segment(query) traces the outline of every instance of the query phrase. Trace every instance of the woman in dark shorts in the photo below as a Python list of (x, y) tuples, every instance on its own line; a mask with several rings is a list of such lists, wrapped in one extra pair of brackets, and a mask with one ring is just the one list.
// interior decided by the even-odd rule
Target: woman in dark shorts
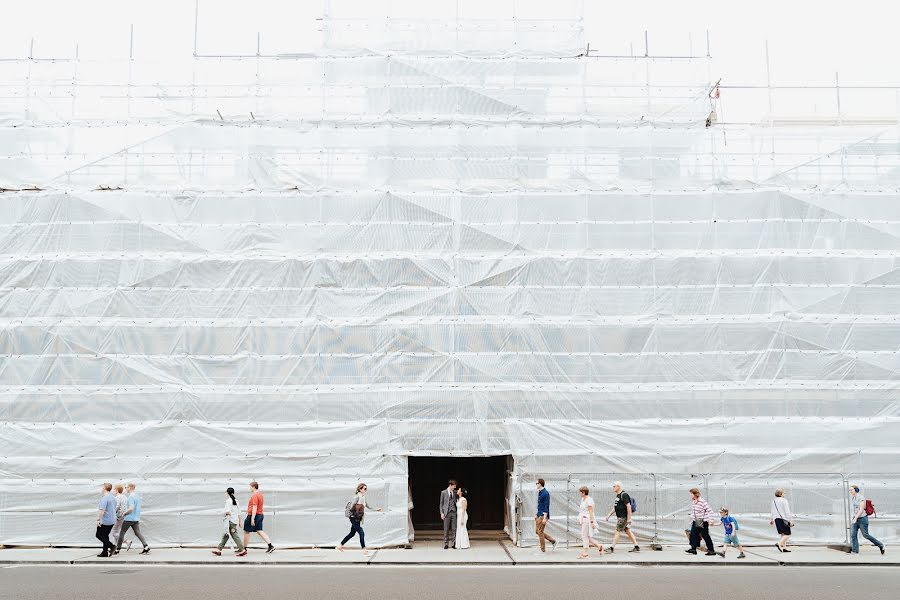
[(771, 515), (770, 524), (774, 524), (778, 533), (781, 537), (776, 546), (779, 552), (792, 552), (787, 547), (787, 543), (792, 533), (791, 527), (794, 525), (793, 520), (793, 516), (787, 499), (784, 494), (784, 490), (779, 488), (775, 490), (775, 496), (771, 508)]

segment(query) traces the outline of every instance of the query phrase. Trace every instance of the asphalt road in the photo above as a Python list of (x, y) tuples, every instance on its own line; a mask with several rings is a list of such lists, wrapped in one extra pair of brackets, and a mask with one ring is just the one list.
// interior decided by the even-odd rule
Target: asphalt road
[(61, 600), (123, 598), (130, 600), (220, 600), (226, 598), (378, 600), (387, 599), (454, 600), (476, 598), (495, 600), (538, 598), (578, 599), (596, 597), (608, 599), (723, 600), (846, 600), (850, 598), (891, 598), (900, 583), (900, 569), (875, 567), (645, 567), (541, 567), (537, 566), (481, 567), (382, 567), (376, 566), (292, 567), (166, 566), (122, 567), (60, 565), (0, 567), (0, 598), (22, 600)]

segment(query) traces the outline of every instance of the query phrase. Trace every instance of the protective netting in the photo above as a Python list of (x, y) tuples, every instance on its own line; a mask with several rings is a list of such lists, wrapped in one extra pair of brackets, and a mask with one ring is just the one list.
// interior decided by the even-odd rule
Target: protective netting
[[(705, 126), (711, 86), (705, 60), (578, 58), (579, 24), (496, 25), (499, 37), (456, 36), (435, 22), (406, 32), (380, 47), (360, 43), (360, 28), (325, 24), (333, 46), (321, 56), (145, 63), (69, 62), (0, 62), (0, 74), (11, 90), (0, 113), (0, 352), (0, 542), (36, 544), (90, 543), (96, 487), (104, 480), (135, 480), (144, 495), (144, 528), (155, 544), (207, 544), (217, 539), (222, 488), (258, 478), (267, 494), (267, 528), (279, 544), (333, 544), (344, 531), (343, 505), (359, 480), (388, 512), (367, 517), (367, 536), (373, 545), (405, 543), (409, 535), (406, 455), (514, 455), (517, 477), (548, 475), (561, 502), (550, 531), (558, 530), (579, 478), (605, 490), (613, 477), (654, 492), (655, 528), (667, 539), (680, 537), (693, 473), (709, 473), (710, 502), (730, 502), (749, 519), (747, 535), (761, 536), (772, 485), (792, 486), (809, 519), (803, 542), (842, 541), (835, 473), (870, 473), (885, 496), (897, 486), (900, 246), (897, 129), (875, 123)], [(886, 542), (900, 537), (885, 499), (887, 529), (876, 532)], [(639, 531), (649, 533), (648, 513), (641, 512)]]

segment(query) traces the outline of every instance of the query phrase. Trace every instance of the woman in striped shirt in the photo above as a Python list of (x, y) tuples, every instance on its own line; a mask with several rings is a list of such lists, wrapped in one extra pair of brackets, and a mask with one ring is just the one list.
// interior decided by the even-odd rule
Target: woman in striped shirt
[(690, 542), (691, 548), (685, 552), (696, 555), (700, 542), (701, 535), (708, 549), (706, 556), (715, 556), (716, 554), (709, 532), (709, 523), (715, 519), (716, 515), (708, 504), (702, 497), (698, 488), (692, 488), (690, 492), (692, 499), (691, 516), (693, 521), (691, 527)]

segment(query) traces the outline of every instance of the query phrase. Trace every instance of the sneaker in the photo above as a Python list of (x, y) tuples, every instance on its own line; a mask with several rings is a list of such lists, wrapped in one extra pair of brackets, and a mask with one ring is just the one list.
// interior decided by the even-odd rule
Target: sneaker
[(149, 546), (145, 546), (140, 554), (142, 555), (151, 553), (150, 552), (150, 548)]
[(640, 547), (636, 545), (630, 550), (629, 549), (629, 553), (638, 552), (640, 551)]
[(717, 552), (713, 551), (711, 551), (704, 554), (707, 556), (716, 556), (717, 554)]
[[(555, 541), (551, 542), (551, 550), (554, 551), (555, 551), (557, 547), (557, 543), (558, 542)], [(882, 550), (882, 555), (884, 552), (882, 548)]]
[(792, 551), (786, 548), (784, 548), (783, 547), (782, 552), (786, 553), (790, 553)]
[(97, 557), (104, 558), (108, 558), (110, 555), (104, 552), (98, 555), (97, 556)]
[(615, 549), (614, 546), (612, 546), (607, 549), (607, 553), (613, 553)]
[(737, 557), (739, 559), (743, 559), (747, 557), (745, 555), (742, 551)]
[(784, 551), (779, 544), (776, 543), (775, 545), (779, 552), (784, 552)]
[(698, 552), (694, 549), (689, 549), (684, 551), (687, 552), (685, 553), (696, 555), (697, 553)]
[(723, 558), (725, 558), (725, 552), (716, 552), (715, 554)]
[(271, 544), (269, 544), (268, 549), (267, 547), (266, 553), (271, 553), (275, 551), (275, 547)]
[(221, 556), (222, 555), (222, 551), (217, 549), (213, 550), (212, 549), (212, 554), (217, 556)]
[(446, 543), (443, 547), (444, 550), (447, 550), (449, 547)]
[(240, 557), (247, 555), (247, 551), (245, 548), (245, 550), (238, 552), (237, 552), (235, 556)]

